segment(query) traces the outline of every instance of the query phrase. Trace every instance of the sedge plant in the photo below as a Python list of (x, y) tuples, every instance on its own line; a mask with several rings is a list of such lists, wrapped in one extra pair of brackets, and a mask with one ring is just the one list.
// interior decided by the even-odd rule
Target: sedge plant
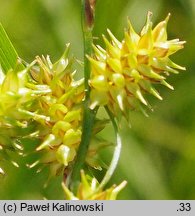
[[(44, 167), (49, 167), (50, 171), (49, 179), (58, 175), (62, 176), (62, 187), (66, 199), (75, 200), (99, 199), (106, 200), (112, 200), (117, 198), (117, 194), (125, 187), (126, 181), (110, 187), (106, 187), (114, 172), (119, 160), (122, 144), (119, 127), (120, 122), (123, 117), (128, 123), (131, 110), (140, 111), (146, 115), (146, 109), (153, 109), (144, 95), (150, 94), (160, 100), (163, 98), (155, 87), (160, 84), (172, 89), (174, 88), (165, 80), (171, 74), (177, 74), (179, 70), (185, 70), (185, 68), (171, 61), (170, 56), (182, 48), (185, 42), (178, 39), (167, 40), (167, 26), (170, 15), (154, 27), (151, 20), (152, 12), (148, 13), (145, 25), (139, 34), (135, 31), (129, 19), (121, 42), (108, 29), (108, 37), (103, 34), (104, 48), (93, 43), (93, 32), (96, 0), (82, 0), (82, 25), (84, 48), (83, 79), (75, 79), (75, 72), (72, 67), (76, 59), (69, 56), (70, 43), (66, 45), (65, 51), (59, 60), (53, 64), (49, 56), (36, 57), (33, 62), (27, 63), (19, 58), (4, 29), (0, 25), (0, 160), (6, 160), (18, 167), (18, 163), (9, 156), (8, 151), (12, 151), (24, 157), (26, 153), (23, 147), (22, 140), (36, 140), (36, 144), (33, 148), (32, 154), (38, 154), (37, 159), (32, 163), (26, 165), (30, 168), (36, 167), (39, 173)], [(111, 145), (108, 141), (98, 137), (98, 133), (104, 129), (110, 121), (115, 131), (116, 141), (111, 159), (104, 176), (100, 182), (88, 171), (90, 167), (101, 172), (104, 167), (101, 162), (99, 153), (101, 149)], [(106, 120), (97, 118), (97, 114), (100, 107), (104, 108), (108, 116)], [(0, 167), (0, 173), (4, 175), (4, 170)]]

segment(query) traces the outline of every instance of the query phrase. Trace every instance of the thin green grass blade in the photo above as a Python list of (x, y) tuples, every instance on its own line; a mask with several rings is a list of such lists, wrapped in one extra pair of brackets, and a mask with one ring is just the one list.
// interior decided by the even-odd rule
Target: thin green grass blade
[(15, 68), (18, 56), (18, 55), (8, 36), (3, 27), (1, 23), (0, 24), (0, 65), (2, 68), (4, 73), (6, 74), (10, 69), (14, 69)]

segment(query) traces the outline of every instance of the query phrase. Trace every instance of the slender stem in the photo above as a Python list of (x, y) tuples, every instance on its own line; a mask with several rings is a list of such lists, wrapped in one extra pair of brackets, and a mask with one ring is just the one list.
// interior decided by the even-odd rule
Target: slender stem
[(98, 188), (98, 190), (101, 190), (108, 182), (112, 176), (116, 168), (120, 157), (122, 142), (121, 138), (119, 133), (117, 124), (112, 114), (108, 108), (109, 107), (105, 107), (106, 110), (112, 122), (113, 126), (116, 136), (116, 144), (113, 155), (110, 165), (105, 175)]
[(106, 111), (110, 118), (112, 122), (113, 127), (116, 135), (116, 144), (113, 155), (110, 165), (105, 175), (97, 189), (91, 194), (88, 197), (88, 199), (96, 193), (98, 193), (101, 189), (105, 188), (104, 187), (108, 182), (111, 178), (118, 164), (118, 163), (120, 156), (122, 144), (122, 141), (119, 133), (117, 124), (112, 113), (110, 111), (106, 105), (105, 107)]
[(82, 135), (81, 140), (73, 168), (70, 178), (70, 187), (73, 192), (76, 193), (80, 180), (80, 171), (83, 167), (86, 157), (87, 152), (91, 138), (93, 125), (94, 125), (95, 117), (97, 110), (91, 110), (89, 107), (90, 85), (89, 87), (88, 81), (90, 77), (90, 64), (87, 58), (87, 55), (91, 56), (92, 52), (92, 47), (93, 39), (92, 35), (93, 25), (93, 16), (89, 0), (82, 0), (82, 26), (84, 42), (84, 70), (85, 88), (86, 94), (84, 104), (83, 124), (82, 127)]
[(75, 193), (80, 182), (80, 172), (83, 167), (88, 149), (91, 137), (92, 132), (92, 128), (94, 124), (95, 117), (95, 113), (91, 111), (89, 111), (85, 108), (84, 108), (83, 127), (83, 129), (81, 141), (77, 154), (77, 155), (73, 168), (71, 178), (71, 182), (70, 180), (71, 185), (70, 186), (72, 191)]

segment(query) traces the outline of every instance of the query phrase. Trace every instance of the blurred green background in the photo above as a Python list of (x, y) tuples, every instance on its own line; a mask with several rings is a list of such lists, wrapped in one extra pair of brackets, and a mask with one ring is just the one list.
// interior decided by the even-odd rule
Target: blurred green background
[[(187, 68), (186, 72), (182, 72), (178, 75), (171, 76), (168, 80), (175, 88), (174, 92), (160, 86), (159, 88), (164, 100), (158, 101), (152, 98), (149, 99), (154, 108), (154, 112), (149, 113), (149, 118), (147, 118), (140, 113), (132, 112), (131, 119), (131, 129), (128, 128), (125, 122), (122, 124), (123, 144), (123, 149), (119, 165), (110, 184), (115, 183), (119, 183), (124, 179), (128, 181), (128, 185), (119, 195), (118, 199), (195, 199), (195, 20), (195, 0), (98, 0), (97, 4), (94, 36), (97, 37), (96, 43), (101, 44), (101, 33), (106, 34), (107, 27), (121, 40), (123, 36), (123, 30), (126, 25), (126, 18), (129, 17), (138, 33), (145, 22), (147, 11), (152, 11), (154, 24), (164, 19), (170, 11), (172, 15), (168, 27), (169, 39), (180, 37), (181, 40), (187, 40), (186, 48), (171, 58), (179, 64)], [(77, 58), (82, 60), (83, 56), (82, 34), (80, 23), (80, 0), (0, 0), (0, 21), (3, 25), (17, 50), (20, 56), (28, 62), (32, 61), (36, 55), (49, 54), (54, 61), (62, 54), (66, 43), (70, 42), (72, 47), (71, 51)], [(2, 165), (8, 174), (3, 178), (0, 178), (0, 199), (41, 199), (44, 197), (51, 199), (63, 199), (60, 183), (61, 177), (51, 181), (46, 189), (42, 188), (48, 175), (47, 170), (35, 175), (35, 170), (30, 170), (25, 167), (25, 158), (20, 161), (21, 168), (16, 168), (9, 164), (5, 163)], [(110, 126), (104, 131), (103, 135), (113, 141), (114, 135)], [(108, 158), (111, 156), (111, 151), (107, 151), (104, 155), (106, 161), (109, 162)], [(78, 73), (82, 73), (81, 69)]]

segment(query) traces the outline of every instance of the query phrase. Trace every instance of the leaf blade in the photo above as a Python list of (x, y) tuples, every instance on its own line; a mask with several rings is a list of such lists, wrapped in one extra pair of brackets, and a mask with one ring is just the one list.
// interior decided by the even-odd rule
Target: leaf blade
[(15, 68), (18, 57), (18, 55), (15, 49), (8, 36), (1, 23), (0, 24), (0, 64), (2, 68), (4, 73), (7, 73), (10, 69), (14, 69)]

